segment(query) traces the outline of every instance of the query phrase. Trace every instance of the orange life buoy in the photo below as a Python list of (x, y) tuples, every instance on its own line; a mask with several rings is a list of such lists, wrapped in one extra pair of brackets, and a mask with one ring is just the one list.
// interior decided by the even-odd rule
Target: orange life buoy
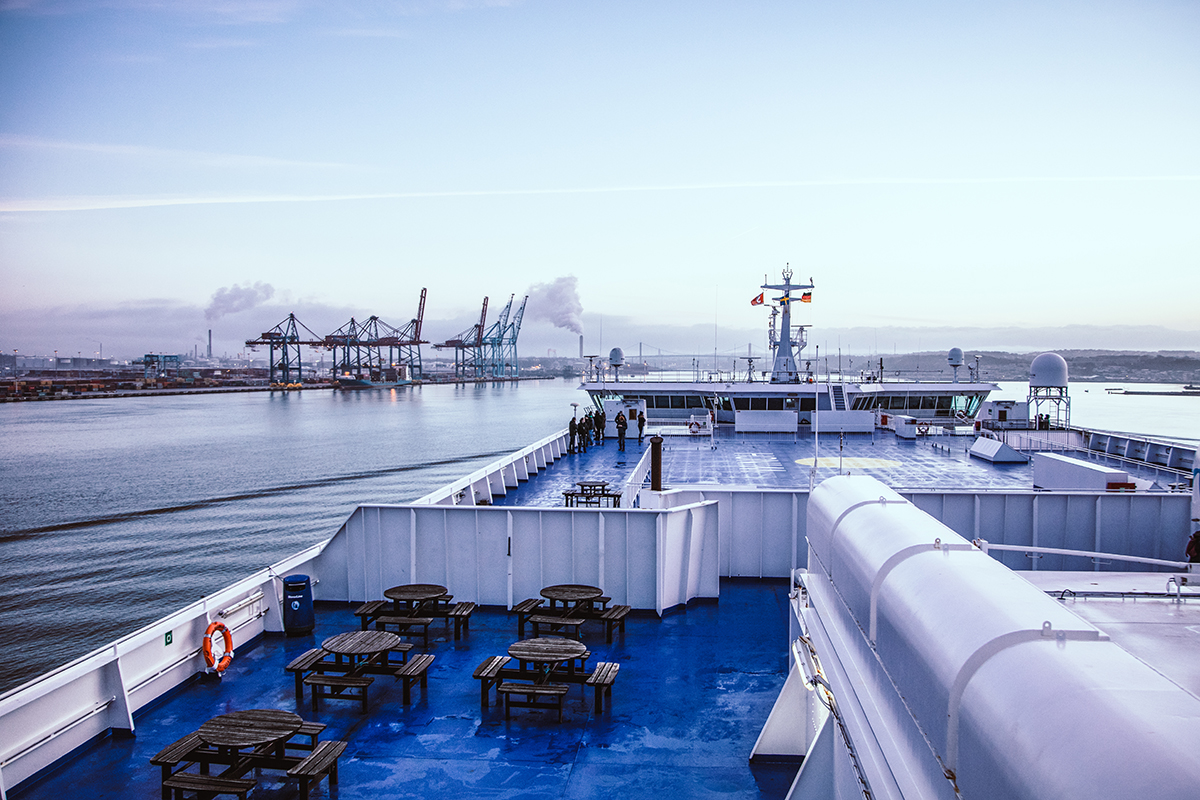
[(690, 434), (698, 434), (701, 429), (700, 423), (693, 420), (688, 426)]
[[(216, 673), (221, 673), (228, 667), (234, 656), (233, 643), (231, 632), (222, 622), (214, 621), (207, 628), (203, 641), (203, 654), (208, 668), (215, 668)], [(218, 663), (213, 655), (213, 646), (212, 639), (213, 635), (217, 631), (221, 632), (224, 643), (224, 652)]]

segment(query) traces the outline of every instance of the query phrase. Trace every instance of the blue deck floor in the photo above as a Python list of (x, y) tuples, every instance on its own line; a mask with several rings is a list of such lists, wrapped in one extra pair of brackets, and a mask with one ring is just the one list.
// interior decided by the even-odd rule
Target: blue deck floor
[[(9, 795), (27, 800), (58, 800), (79, 796), (107, 798), (159, 798), (160, 772), (147, 762), (155, 753), (214, 715), (245, 708), (281, 708), (329, 725), (322, 737), (350, 742), (341, 760), (339, 786), (322, 785), (314, 797), (355, 798), (692, 798), (784, 798), (796, 766), (748, 764), (748, 757), (787, 674), (787, 585), (783, 582), (723, 581), (719, 602), (700, 602), (661, 618), (642, 614), (629, 617), (626, 632), (607, 645), (600, 625), (585, 626), (584, 639), (595, 661), (617, 661), (621, 665), (610, 708), (597, 716), (591, 709), (591, 696), (577, 686), (570, 691), (561, 725), (552, 712), (515, 709), (508, 723), (501, 708), (480, 709), (479, 686), (471, 672), (485, 657), (504, 653), (516, 636), (516, 617), (496, 608), (477, 609), (468, 632), (459, 643), (436, 624), (429, 651), (435, 655), (426, 692), (415, 686), (411, 705), (403, 706), (401, 686), (380, 677), (372, 687), (369, 714), (361, 714), (357, 702), (325, 701), (315, 715), (308, 703), (296, 705), (293, 678), (283, 670), (288, 661), (332, 634), (359, 627), (349, 605), (319, 606), (314, 636), (265, 638), (241, 649), (221, 682), (194, 682), (162, 704), (138, 715), (136, 738), (104, 739), (35, 783)], [(276, 772), (265, 772), (250, 798), (297, 797), (299, 789)]]
[[(817, 483), (838, 473), (839, 452), (843, 471), (871, 475), (893, 488), (1011, 489), (1032, 487), (1032, 468), (1027, 464), (993, 464), (967, 455), (974, 437), (940, 437), (915, 441), (901, 440), (888, 431), (874, 434), (821, 435)], [(664, 438), (664, 489), (676, 485), (716, 484), (785, 489), (809, 486), (810, 465), (816, 448), (814, 436), (785, 437), (720, 435), (713, 448), (704, 437), (669, 436)], [(634, 436), (622, 454), (613, 438), (601, 446), (591, 446), (586, 453), (568, 455), (537, 476), (493, 501), (498, 505), (563, 506), (563, 492), (582, 480), (602, 480), (622, 486), (650, 446), (649, 434), (640, 446)]]

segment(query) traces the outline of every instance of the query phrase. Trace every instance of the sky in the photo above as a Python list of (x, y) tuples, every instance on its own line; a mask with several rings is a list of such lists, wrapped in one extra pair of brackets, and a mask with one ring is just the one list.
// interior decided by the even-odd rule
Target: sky
[(520, 340), (522, 355), (578, 355), (580, 327), (589, 352), (722, 352), (765, 347), (767, 311), (748, 302), (787, 265), (817, 288), (794, 322), (812, 325), (811, 341), (864, 353), (961, 347), (1030, 350), (1073, 347), (1200, 350), (1200, 4), (1193, 2), (645, 2), (415, 0), (342, 3), (295, 0), (0, 0), (0, 351), (130, 356), (204, 349), (211, 328), (215, 353), (232, 353), (291, 313), (321, 335), (373, 314), (398, 327), (415, 316), (421, 287), (428, 288), (424, 336), (445, 341), (477, 320), (484, 295), (492, 312), (532, 291)]

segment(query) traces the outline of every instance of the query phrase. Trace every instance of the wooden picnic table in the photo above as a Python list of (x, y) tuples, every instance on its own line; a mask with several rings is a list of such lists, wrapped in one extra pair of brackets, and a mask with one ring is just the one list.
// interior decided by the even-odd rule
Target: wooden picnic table
[(394, 608), (397, 612), (407, 611), (411, 615), (416, 615), (422, 605), (435, 603), (449, 593), (445, 586), (430, 584), (407, 584), (389, 588), (384, 591), (384, 597), (392, 601)]
[(597, 481), (582, 481), (576, 482), (580, 492), (584, 494), (598, 494), (604, 492), (609, 484), (609, 482), (596, 480)]
[[(270, 769), (283, 770), (300, 781), (301, 796), (307, 799), (311, 787), (327, 776), (333, 784), (337, 779), (337, 759), (346, 747), (345, 742), (331, 741), (317, 742), (316, 738), (325, 725), (306, 723), (297, 714), (277, 709), (250, 709), (220, 715), (207, 721), (195, 732), (164, 748), (151, 762), (163, 769), (162, 795), (165, 800), (173, 791), (178, 798), (184, 792), (194, 792), (200, 797), (233, 794), (243, 798), (256, 786), (256, 779), (241, 777), (253, 770)], [(292, 745), (310, 751), (308, 756), (287, 754), (288, 741), (297, 734), (310, 736), (310, 746)], [(210, 764), (228, 765), (219, 776), (209, 775)], [(191, 762), (200, 765), (200, 774), (185, 771)]]
[(549, 615), (560, 614), (567, 617), (577, 611), (591, 611), (594, 601), (603, 596), (603, 590), (598, 587), (586, 585), (563, 584), (549, 586), (542, 589), (540, 594), (550, 601)]
[(283, 744), (299, 730), (304, 720), (294, 713), (275, 709), (251, 709), (228, 713), (213, 718), (204, 723), (197, 732), (199, 736), (205, 743), (223, 750), (235, 751), (242, 748), (275, 745), (276, 755), (283, 756)]
[(576, 660), (585, 656), (588, 652), (587, 648), (581, 641), (557, 637), (542, 637), (530, 639), (519, 640), (508, 647), (508, 654), (520, 663), (519, 671), (510, 677), (525, 677), (536, 683), (542, 684), (547, 682), (560, 664), (567, 663), (567, 672), (573, 674)]
[(607, 491), (593, 492), (578, 490), (569, 490), (563, 492), (565, 507), (599, 507), (620, 508), (621, 493)]
[[(337, 665), (346, 667), (347, 672), (378, 672), (382, 674), (390, 674), (406, 660), (408, 651), (412, 649), (413, 645), (404, 641), (394, 633), (377, 630), (351, 631), (335, 635), (322, 642), (322, 649), (335, 656)], [(389, 655), (393, 652), (399, 652), (403, 655), (400, 663), (392, 662)], [(324, 671), (331, 671), (327, 666)]]

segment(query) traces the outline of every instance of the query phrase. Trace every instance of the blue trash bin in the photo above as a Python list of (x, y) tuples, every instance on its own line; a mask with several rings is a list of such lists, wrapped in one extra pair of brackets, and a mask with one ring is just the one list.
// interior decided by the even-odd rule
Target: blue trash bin
[(310, 578), (306, 575), (297, 574), (284, 577), (283, 623), (286, 635), (299, 635), (312, 633), (315, 623)]

